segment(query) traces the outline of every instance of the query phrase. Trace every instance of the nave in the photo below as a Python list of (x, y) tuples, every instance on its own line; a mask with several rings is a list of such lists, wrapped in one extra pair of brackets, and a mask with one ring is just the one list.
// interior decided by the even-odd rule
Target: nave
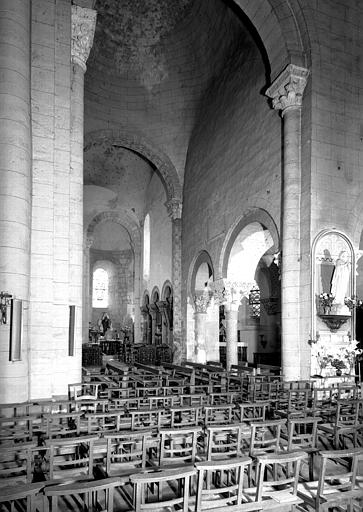
[(0, 472), (0, 502), (2, 511), (18, 510), (63, 512), (77, 510), (118, 512), (151, 510), (166, 511), (221, 511), (284, 510), (318, 511), (335, 510), (355, 512), (362, 510), (363, 496), (363, 407), (362, 386), (342, 383), (326, 389), (308, 381), (284, 381), (279, 368), (266, 365), (251, 367), (237, 365), (227, 372), (221, 365), (184, 364), (179, 366), (167, 362), (163, 366), (127, 365), (111, 359), (104, 367), (83, 368), (83, 382), (69, 385), (69, 398), (1, 405)]

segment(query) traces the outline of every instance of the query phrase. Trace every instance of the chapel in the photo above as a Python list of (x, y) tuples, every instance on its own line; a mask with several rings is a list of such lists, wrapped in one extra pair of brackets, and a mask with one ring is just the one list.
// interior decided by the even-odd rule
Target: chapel
[(363, 0), (0, 0), (0, 512), (26, 511), (31, 512), (246, 512), (270, 510), (280, 512), (362, 512), (363, 500)]
[(340, 359), (346, 375), (358, 374), (359, 364), (350, 358), (361, 338), (363, 284), (362, 189), (363, 132), (362, 3), (358, 0), (50, 0), (0, 0), (0, 167), (1, 171), (0, 244), (1, 349), (0, 354), (0, 403), (17, 402), (67, 395), (69, 384), (81, 381), (82, 370), (101, 346), (101, 357), (130, 358), (141, 363), (218, 364), (229, 370), (236, 365), (280, 365), (285, 379), (309, 379), (315, 375), (336, 376), (329, 359)]

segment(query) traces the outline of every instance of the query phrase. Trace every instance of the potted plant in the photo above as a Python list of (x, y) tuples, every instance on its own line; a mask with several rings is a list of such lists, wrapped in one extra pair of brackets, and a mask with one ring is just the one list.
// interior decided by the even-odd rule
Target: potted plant
[(346, 368), (347, 367), (345, 362), (337, 357), (336, 357), (332, 359), (331, 364), (335, 369), (336, 367), (336, 374), (337, 376), (341, 376), (342, 374), (342, 370)]

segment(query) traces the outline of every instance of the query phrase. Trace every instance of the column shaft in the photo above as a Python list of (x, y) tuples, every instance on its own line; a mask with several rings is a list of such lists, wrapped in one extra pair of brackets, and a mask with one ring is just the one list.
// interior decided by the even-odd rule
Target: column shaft
[(299, 297), (300, 283), (300, 208), (301, 186), (300, 157), (301, 123), (301, 114), (300, 107), (290, 107), (284, 111), (284, 161), (282, 213), (282, 262), (281, 285), (282, 311), (281, 315), (282, 335), (282, 348), (281, 352), (282, 358), (283, 374), (288, 381), (299, 378), (300, 372), (299, 326), (300, 314), (300, 301)]
[(206, 364), (206, 326), (207, 312), (195, 312), (195, 338), (196, 344), (195, 348), (196, 356), (196, 362), (202, 364)]
[(9, 363), (9, 342), (10, 324), (0, 326), (0, 403), (28, 400), (28, 356), (27, 352), (28, 312), (30, 269), (31, 188), (31, 133), (30, 110), (30, 2), (18, 0), (0, 0), (0, 166), (1, 176), (0, 199), (0, 283), (0, 291), (6, 291), (14, 297), (24, 300), (23, 335), (21, 361)]
[(238, 312), (238, 304), (232, 303), (226, 305), (226, 365), (226, 369), (230, 370), (232, 365), (238, 364), (238, 343), (237, 334)]
[(186, 344), (182, 342), (182, 332), (181, 328), (182, 324), (181, 288), (181, 218), (174, 218), (172, 221), (172, 270), (173, 292), (173, 336), (174, 362), (178, 365), (186, 356)]

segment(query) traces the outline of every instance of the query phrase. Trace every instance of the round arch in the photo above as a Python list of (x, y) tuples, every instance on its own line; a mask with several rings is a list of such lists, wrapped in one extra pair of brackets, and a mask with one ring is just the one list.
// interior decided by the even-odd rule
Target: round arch
[(135, 220), (126, 212), (107, 211), (98, 214), (91, 220), (87, 228), (86, 233), (86, 239), (92, 239), (96, 226), (103, 223), (108, 222), (114, 222), (120, 225), (126, 229), (129, 235), (130, 239), (130, 243), (132, 248), (134, 252), (140, 251), (141, 245), (141, 236), (140, 229)]
[(219, 276), (226, 278), (227, 276), (227, 271), (229, 256), (233, 245), (237, 237), (244, 227), (245, 227), (249, 224), (257, 222), (266, 228), (270, 233), (273, 240), (273, 245), (269, 250), (270, 254), (278, 253), (280, 245), (278, 231), (274, 221), (267, 211), (258, 208), (254, 208), (247, 211), (240, 217), (236, 220), (227, 233), (221, 251), (219, 265)]
[(288, 2), (282, 2), (278, 0), (261, 0), (253, 2), (249, 0), (232, 0), (233, 4), (241, 9), (255, 29), (266, 51), (271, 69), (271, 75), (273, 79), (290, 63), (300, 66), (309, 66), (311, 61), (310, 50), (310, 43), (304, 15), (300, 6), (296, 0)]
[(142, 298), (142, 305), (146, 305), (150, 303), (150, 295), (148, 291), (149, 290), (144, 290)]
[(164, 185), (167, 197), (167, 202), (173, 199), (182, 200), (182, 188), (179, 176), (175, 167), (168, 156), (164, 152), (157, 148), (145, 137), (139, 133), (119, 129), (111, 130), (106, 130), (93, 131), (84, 136), (84, 151), (86, 151), (92, 146), (120, 146), (131, 150), (139, 154), (149, 161), (156, 169)]
[(168, 288), (171, 290), (171, 296), (173, 292), (173, 287), (171, 282), (168, 280), (166, 280), (163, 285), (162, 287), (161, 296), (161, 300), (165, 300), (166, 299), (166, 295)]
[[(152, 303), (156, 302), (160, 300), (160, 292), (158, 287), (156, 286), (153, 287), (151, 294), (151, 299)], [(154, 297), (158, 296), (157, 300), (154, 300)]]
[(203, 263), (207, 264), (211, 270), (211, 274), (213, 281), (215, 277), (214, 267), (211, 256), (206, 250), (201, 250), (195, 257), (192, 261), (190, 265), (190, 269), (188, 283), (188, 289), (189, 295), (193, 303), (193, 298), (195, 290), (195, 286), (196, 278), (198, 270)]

